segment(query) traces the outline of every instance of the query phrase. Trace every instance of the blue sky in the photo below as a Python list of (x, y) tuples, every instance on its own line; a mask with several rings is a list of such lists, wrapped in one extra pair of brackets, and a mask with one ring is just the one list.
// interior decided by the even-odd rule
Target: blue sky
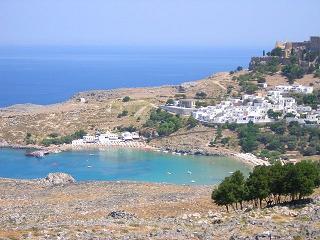
[(86, 0), (0, 0), (0, 45), (106, 45), (111, 46), (115, 45), (136, 46), (174, 46), (249, 47), (269, 46), (274, 44), (275, 40), (305, 40), (311, 35), (320, 35), (319, 14), (320, 0), (222, 0)]

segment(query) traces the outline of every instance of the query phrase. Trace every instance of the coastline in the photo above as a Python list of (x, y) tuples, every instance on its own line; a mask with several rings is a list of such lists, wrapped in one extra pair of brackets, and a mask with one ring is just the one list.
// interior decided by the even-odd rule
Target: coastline
[(139, 150), (158, 152), (177, 155), (207, 156), (217, 156), (228, 157), (238, 161), (252, 168), (259, 165), (269, 165), (269, 162), (258, 158), (252, 154), (248, 153), (244, 153), (232, 151), (224, 149), (224, 151), (209, 152), (205, 151), (201, 153), (191, 149), (188, 153), (179, 151), (176, 151), (168, 149), (164, 149), (149, 145), (144, 142), (135, 142), (139, 144), (116, 144), (112, 145), (104, 144), (90, 144), (74, 146), (75, 145), (68, 144), (46, 147), (39, 145), (32, 145), (10, 144), (0, 144), (0, 148), (19, 149), (32, 149), (36, 151), (45, 151), (51, 154), (58, 154), (65, 151), (75, 151), (96, 150), (100, 150), (102, 151), (111, 148), (127, 148)]

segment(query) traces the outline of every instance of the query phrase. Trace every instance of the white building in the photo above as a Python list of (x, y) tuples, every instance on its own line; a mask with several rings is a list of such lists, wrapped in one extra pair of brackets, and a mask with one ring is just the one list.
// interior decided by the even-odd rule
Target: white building
[(122, 139), (125, 141), (132, 141), (133, 139), (133, 137), (131, 133), (129, 132), (125, 132), (121, 134)]
[(98, 138), (99, 143), (104, 144), (114, 142), (119, 140), (119, 136), (116, 134), (109, 132), (105, 132), (107, 133), (101, 134), (99, 135)]
[(84, 143), (92, 143), (96, 142), (96, 137), (91, 135), (87, 135), (83, 136), (83, 139)]
[[(268, 118), (268, 111), (271, 109), (276, 112), (281, 112), (283, 116), (289, 113), (299, 116), (301, 110), (312, 110), (304, 107), (302, 108), (298, 106), (294, 98), (283, 96), (283, 93), (291, 90), (309, 93), (313, 88), (297, 85), (299, 86), (278, 86), (276, 90), (269, 91), (266, 97), (262, 97), (254, 95), (243, 95), (242, 99), (229, 99), (214, 106), (210, 106), (199, 109), (193, 112), (193, 116), (199, 121), (207, 123), (247, 123), (251, 121), (254, 123), (267, 123), (275, 120)], [(311, 118), (314, 122), (315, 117)]]
[(130, 133), (132, 134), (133, 141), (134, 140), (139, 140), (140, 138), (140, 137), (139, 133), (135, 132)]
[(279, 85), (275, 87), (275, 90), (280, 91), (282, 93), (287, 93), (291, 92), (298, 93), (307, 94), (311, 94), (313, 91), (313, 87), (300, 85)]
[(84, 143), (83, 139), (76, 139), (78, 140), (74, 140), (72, 141), (72, 145), (76, 145), (75, 146), (79, 145), (83, 145)]

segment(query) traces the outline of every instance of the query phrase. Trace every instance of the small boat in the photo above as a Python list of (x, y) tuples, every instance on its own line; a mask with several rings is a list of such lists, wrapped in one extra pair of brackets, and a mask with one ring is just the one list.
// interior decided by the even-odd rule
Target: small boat
[(229, 174), (233, 174), (235, 172), (230, 171), (232, 172), (229, 172)]
[(167, 172), (167, 174), (171, 175), (172, 173), (171, 172)]
[(188, 174), (192, 174), (192, 173), (189, 169), (187, 172)]
[(90, 156), (94, 156), (96, 154), (91, 154), (93, 153), (89, 154)]
[(87, 168), (92, 168), (92, 166), (88, 165)]
[(195, 180), (191, 180), (191, 183), (195, 183), (196, 181)]

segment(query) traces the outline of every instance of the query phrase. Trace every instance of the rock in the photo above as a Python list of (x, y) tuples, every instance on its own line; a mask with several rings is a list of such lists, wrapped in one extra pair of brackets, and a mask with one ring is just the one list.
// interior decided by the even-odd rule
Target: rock
[(26, 219), (27, 218), (23, 215), (17, 214), (19, 213), (15, 213), (9, 216), (9, 220), (15, 224), (19, 225), (25, 221)]
[(135, 215), (130, 213), (127, 213), (123, 211), (113, 211), (109, 213), (108, 216), (115, 219), (130, 219), (135, 218)]
[(199, 213), (195, 213), (191, 215), (193, 216), (191, 217), (198, 218), (198, 219), (202, 217), (201, 216)]
[(188, 215), (187, 214), (183, 214), (182, 216), (182, 220), (187, 220), (188, 219)]
[(70, 175), (65, 173), (49, 173), (47, 177), (43, 179), (40, 180), (40, 184), (41, 183), (49, 185), (63, 185), (75, 183), (75, 179)]

